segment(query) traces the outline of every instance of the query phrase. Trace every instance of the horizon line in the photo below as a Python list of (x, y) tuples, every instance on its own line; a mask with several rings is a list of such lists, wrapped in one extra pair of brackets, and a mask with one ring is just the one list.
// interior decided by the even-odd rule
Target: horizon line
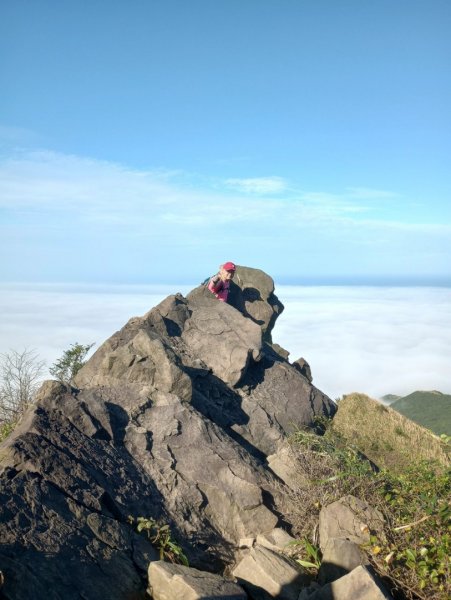
[[(351, 275), (309, 276), (287, 275), (275, 277), (267, 273), (274, 281), (276, 285), (285, 286), (314, 287), (329, 286), (333, 287), (346, 286), (352, 286), (361, 287), (365, 286), (384, 287), (451, 287), (451, 276), (444, 275), (440, 276), (426, 276), (370, 275)], [(108, 286), (127, 287), (160, 286), (174, 286), (179, 285), (196, 287), (202, 283), (182, 278), (178, 281), (166, 279), (160, 280), (129, 281), (121, 280), (90, 281), (86, 280), (71, 281), (59, 280), (8, 280), (0, 281), (1, 286), (27, 287), (32, 286), (40, 286), (47, 287), (54, 286), (99, 288)]]

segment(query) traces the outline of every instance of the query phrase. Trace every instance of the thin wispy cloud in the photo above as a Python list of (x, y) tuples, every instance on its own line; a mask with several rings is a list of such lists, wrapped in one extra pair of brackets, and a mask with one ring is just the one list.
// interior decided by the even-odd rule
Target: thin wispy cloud
[(80, 210), (88, 211), (103, 210), (112, 211), (117, 210), (126, 211), (127, 194), (133, 204), (143, 208), (152, 199), (153, 204), (170, 204), (174, 199), (166, 183), (170, 174), (160, 171), (141, 171), (129, 169), (113, 163), (75, 156), (57, 154), (52, 152), (32, 152), (16, 158), (5, 160), (0, 166), (0, 207), (31, 207), (50, 208), (57, 211)]
[[(244, 221), (258, 216), (259, 220), (280, 221), (293, 224), (299, 216), (298, 224), (302, 226), (302, 218), (309, 221), (368, 212), (369, 208), (351, 200), (366, 198), (391, 197), (391, 193), (352, 187), (349, 193), (335, 194), (316, 191), (298, 191), (284, 179), (280, 177), (247, 178), (226, 180), (221, 191), (219, 180), (209, 185), (199, 181), (189, 182), (189, 175), (169, 170), (136, 170), (113, 163), (86, 158), (41, 151), (24, 154), (3, 161), (0, 165), (0, 207), (12, 210), (50, 210), (57, 213), (66, 212), (83, 215), (86, 220), (101, 220), (107, 222), (135, 222), (134, 215), (138, 215), (141, 222), (146, 215), (156, 221), (184, 223), (188, 226), (203, 224), (213, 216), (223, 223)], [(259, 198), (279, 194), (262, 203)], [(232, 189), (236, 195), (229, 194)]]
[[(119, 164), (82, 157), (41, 151), (16, 154), (0, 162), (0, 251), (10, 258), (5, 262), (3, 280), (14, 280), (33, 263), (32, 277), (47, 277), (52, 262), (59, 267), (59, 277), (66, 272), (61, 246), (68, 257), (78, 257), (77, 280), (120, 277), (120, 269), (125, 269), (124, 276), (147, 277), (147, 265), (150, 260), (153, 279), (179, 269), (179, 255), (189, 256), (191, 265), (198, 265), (208, 257), (218, 264), (224, 260), (221, 254), (226, 253), (238, 263), (259, 266), (263, 257), (261, 248), (268, 248), (262, 266), (271, 273), (297, 273), (299, 269), (298, 253), (305, 257), (313, 254), (314, 260), (303, 262), (302, 272), (336, 272), (342, 263), (348, 271), (364, 273), (373, 257), (362, 254), (363, 249), (385, 253), (384, 262), (378, 262), (379, 272), (404, 272), (422, 245), (435, 249), (435, 256), (415, 257), (415, 264), (421, 264), (423, 272), (429, 272), (427, 261), (433, 260), (433, 270), (441, 263), (449, 248), (450, 224), (414, 221), (412, 212), (403, 221), (388, 212), (383, 216), (373, 208), (384, 201), (388, 204), (394, 202), (388, 191), (354, 188), (335, 193), (297, 189), (295, 184), (280, 177), (230, 179), (226, 181), (173, 170), (132, 169)], [(105, 259), (93, 257), (92, 248), (102, 249), (106, 254)]]
[(245, 194), (262, 195), (266, 195), (279, 194), (287, 189), (288, 185), (286, 181), (281, 177), (271, 176), (273, 177), (245, 178), (232, 178), (225, 180), (225, 186)]
[(393, 191), (381, 190), (359, 187), (349, 187), (346, 191), (347, 196), (353, 198), (362, 199), (377, 200), (392, 199), (399, 198), (399, 194)]
[(327, 207), (328, 213), (343, 214), (345, 217), (351, 213), (370, 213), (389, 200), (400, 199), (400, 195), (394, 192), (367, 188), (349, 187), (340, 193), (335, 193), (316, 191), (304, 192), (301, 196), (303, 200), (314, 206), (321, 207)]

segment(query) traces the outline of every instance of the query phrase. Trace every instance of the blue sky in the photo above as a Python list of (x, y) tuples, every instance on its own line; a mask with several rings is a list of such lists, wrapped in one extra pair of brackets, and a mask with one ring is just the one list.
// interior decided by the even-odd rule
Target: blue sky
[(390, 0), (164, 0), (99, 1), (15, 0), (0, 5), (0, 281), (18, 281), (142, 283), (200, 281), (226, 260), (264, 269), (280, 282), (376, 280), (451, 281), (451, 109), (451, 5), (448, 1)]

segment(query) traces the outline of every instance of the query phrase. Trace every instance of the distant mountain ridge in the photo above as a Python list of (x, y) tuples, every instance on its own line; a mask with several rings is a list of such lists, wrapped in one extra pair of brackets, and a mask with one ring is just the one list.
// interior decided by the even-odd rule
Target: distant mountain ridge
[(390, 405), (397, 400), (403, 397), (398, 395), (392, 394), (386, 394), (380, 399), (384, 404), (389, 405)]
[(391, 395), (385, 396), (381, 399), (388, 403), (389, 398), (397, 398), (390, 403), (390, 407), (415, 422), (429, 429), (438, 435), (444, 434), (451, 435), (451, 395), (442, 393), (438, 391), (434, 390), (432, 391), (416, 391), (406, 396), (402, 397)]

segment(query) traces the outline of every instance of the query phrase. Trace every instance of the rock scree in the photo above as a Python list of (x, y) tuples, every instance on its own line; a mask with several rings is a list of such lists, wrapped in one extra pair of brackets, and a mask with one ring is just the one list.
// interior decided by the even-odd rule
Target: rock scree
[(0, 568), (3, 584), (0, 593), (2, 600), (88, 600), (102, 598), (117, 600), (146, 598), (148, 564), (161, 558), (149, 541), (130, 526), (129, 518), (147, 517), (170, 524), (172, 537), (181, 545), (192, 567), (219, 574), (237, 562), (240, 540), (271, 532), (279, 523), (279, 510), (284, 502), (279, 479), (269, 467), (267, 457), (276, 454), (295, 427), (311, 425), (317, 415), (331, 416), (336, 410), (334, 402), (310, 383), (309, 379), (287, 361), (287, 352), (271, 344), (271, 332), (283, 306), (274, 294), (274, 281), (260, 270), (238, 266), (229, 305), (218, 301), (201, 285), (185, 297), (172, 294), (142, 317), (135, 317), (103, 343), (78, 374), (71, 389), (55, 381), (47, 381), (13, 433), (0, 446)]

